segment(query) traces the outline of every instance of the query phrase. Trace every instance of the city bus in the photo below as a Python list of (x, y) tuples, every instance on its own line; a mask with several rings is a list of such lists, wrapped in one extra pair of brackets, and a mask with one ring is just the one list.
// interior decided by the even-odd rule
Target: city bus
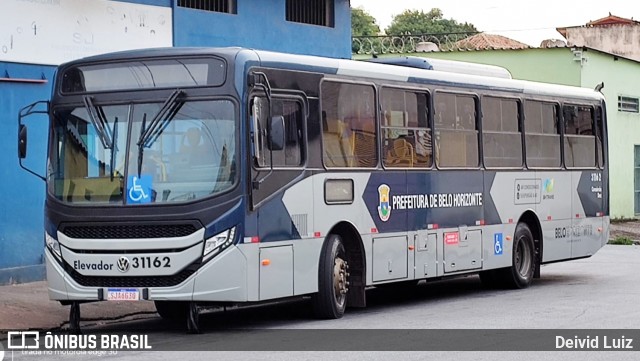
[(347, 307), (366, 307), (366, 290), (372, 287), (477, 274), (486, 286), (525, 289), (539, 276), (542, 264), (590, 257), (607, 242), (609, 230), (607, 128), (604, 96), (598, 90), (377, 63), (287, 54), (239, 48), (168, 48), (128, 51), (95, 56), (63, 64), (56, 70), (51, 99), (44, 104), (25, 107), (19, 117), (18, 151), (22, 166), (27, 144), (26, 118), (40, 112), (49, 117), (44, 236), (46, 267), (50, 299), (70, 305), (70, 328), (79, 329), (80, 303), (112, 300), (153, 301), (161, 318), (186, 321), (189, 332), (198, 332), (200, 311), (210, 307), (248, 305), (308, 297), (316, 317), (333, 319), (342, 317)]

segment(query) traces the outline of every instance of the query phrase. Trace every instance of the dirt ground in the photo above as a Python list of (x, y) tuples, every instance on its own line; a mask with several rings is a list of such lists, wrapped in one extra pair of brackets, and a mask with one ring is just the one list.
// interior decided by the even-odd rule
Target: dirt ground
[(627, 237), (635, 241), (636, 244), (640, 244), (640, 220), (633, 220), (629, 221), (621, 221), (611, 222), (610, 229), (610, 239), (614, 239), (617, 237)]

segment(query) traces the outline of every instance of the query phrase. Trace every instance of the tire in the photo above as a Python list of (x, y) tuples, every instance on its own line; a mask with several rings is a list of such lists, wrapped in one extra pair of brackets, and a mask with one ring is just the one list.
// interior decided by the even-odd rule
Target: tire
[(318, 292), (312, 298), (313, 310), (316, 317), (323, 319), (337, 319), (342, 317), (346, 309), (348, 285), (348, 267), (345, 249), (341, 240), (340, 236), (333, 234), (326, 239), (320, 258), (318, 276)]
[(504, 269), (497, 270), (498, 275), (501, 279), (503, 285), (508, 288), (517, 289), (527, 288), (531, 283), (533, 279), (536, 266), (536, 261), (533, 236), (528, 226), (524, 223), (519, 223), (516, 228), (513, 244), (512, 255), (512, 266)]
[(154, 301), (157, 313), (161, 316), (164, 320), (172, 322), (180, 322), (186, 320), (188, 315), (189, 307), (189, 302), (171, 301)]

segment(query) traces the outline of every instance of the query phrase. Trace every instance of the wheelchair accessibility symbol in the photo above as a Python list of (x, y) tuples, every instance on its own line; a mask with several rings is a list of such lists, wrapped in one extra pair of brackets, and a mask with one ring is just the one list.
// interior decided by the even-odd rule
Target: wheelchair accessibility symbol
[(151, 203), (152, 176), (148, 175), (143, 175), (139, 177), (132, 175), (129, 178), (127, 185), (128, 190), (127, 191), (128, 203)]
[(497, 233), (495, 234), (494, 235), (494, 255), (502, 255), (503, 253), (503, 234), (501, 233)]

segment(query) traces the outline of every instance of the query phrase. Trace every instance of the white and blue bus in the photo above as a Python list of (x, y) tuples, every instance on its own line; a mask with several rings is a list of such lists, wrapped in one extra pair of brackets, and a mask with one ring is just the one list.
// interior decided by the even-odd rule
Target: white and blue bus
[[(543, 264), (592, 256), (608, 241), (609, 222), (606, 119), (604, 97), (597, 90), (366, 62), (295, 55), (236, 48), (171, 48), (122, 52), (86, 58), (61, 65), (56, 73), (51, 101), (46, 102), (50, 125), (46, 178), (45, 227), (45, 256), (50, 298), (71, 305), (71, 328), (79, 328), (80, 302), (115, 300), (153, 300), (161, 317), (185, 319), (189, 330), (198, 331), (198, 316), (203, 307), (250, 304), (310, 296), (315, 314), (323, 318), (341, 318), (347, 306), (365, 307), (367, 288), (397, 282), (412, 282), (475, 274), (487, 285), (520, 288), (529, 286)], [(24, 109), (20, 116), (19, 157), (26, 156), (27, 132), (22, 120), (37, 111), (34, 104)]]

